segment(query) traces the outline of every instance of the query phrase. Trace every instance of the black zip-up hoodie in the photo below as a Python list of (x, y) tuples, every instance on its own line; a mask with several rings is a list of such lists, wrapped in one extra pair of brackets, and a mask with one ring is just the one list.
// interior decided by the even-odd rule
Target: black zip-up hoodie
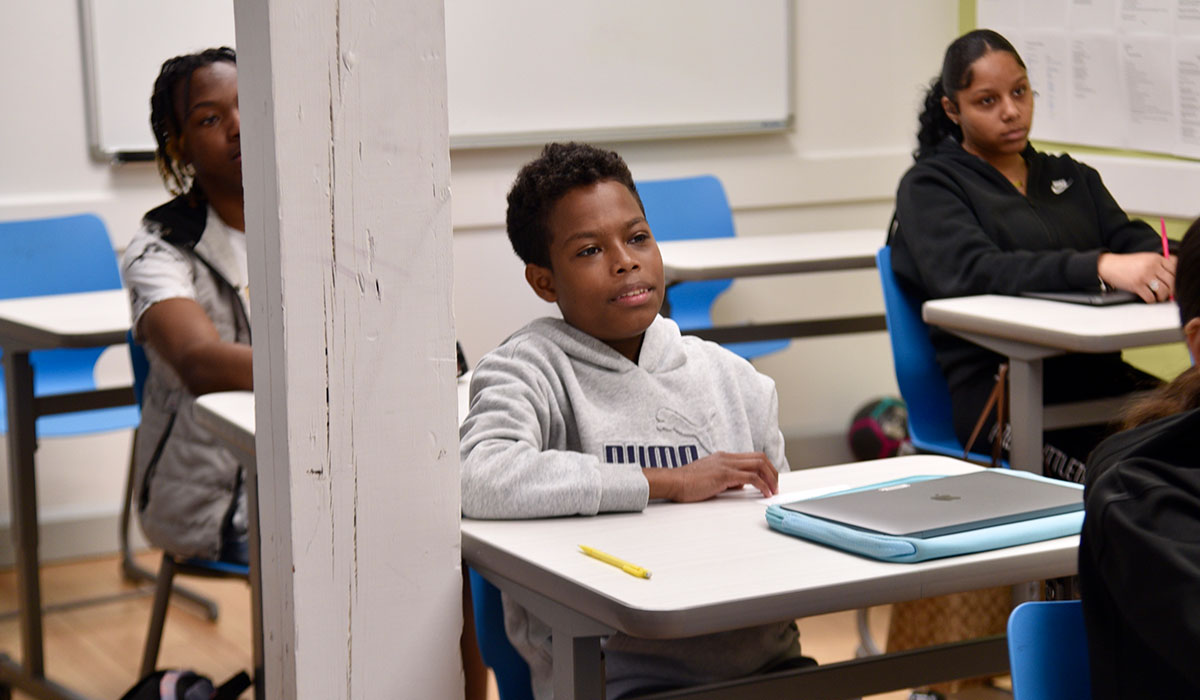
[[(1025, 196), (1004, 176), (984, 160), (967, 152), (950, 136), (917, 163), (901, 179), (897, 195), (895, 228), (890, 236), (893, 269), (908, 293), (921, 300), (982, 294), (1018, 294), (1024, 291), (1092, 290), (1098, 288), (1097, 261), (1101, 251), (1121, 253), (1161, 250), (1161, 239), (1147, 223), (1130, 219), (1107, 191), (1096, 171), (1066, 155), (1048, 155), (1028, 146), (1022, 154), (1029, 167)], [(970, 381), (989, 381), (1001, 357), (934, 327), (930, 332), (940, 365), (953, 392)]]
[(1200, 664), (1196, 663), (1200, 642), (1200, 408), (1146, 424), (1111, 437), (1099, 445), (1088, 460), (1085, 496), (1086, 509), (1079, 558), (1084, 617), (1087, 628), (1093, 697), (1099, 699), (1200, 698)]

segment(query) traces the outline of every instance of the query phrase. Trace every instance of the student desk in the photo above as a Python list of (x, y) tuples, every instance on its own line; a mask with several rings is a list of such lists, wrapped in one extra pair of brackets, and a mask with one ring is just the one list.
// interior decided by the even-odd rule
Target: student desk
[[(208, 394), (197, 398), (195, 405), (195, 415), (198, 421), (230, 447), (238, 457), (248, 464), (253, 465), (255, 458), (255, 430), (256, 426), (254, 393), (247, 391), (231, 391)], [(457, 386), (459, 424), (465, 419), (469, 406), (469, 384), (472, 373), (468, 372), (458, 379)]]
[[(923, 320), (1009, 358), (1009, 411), (1012, 428), (1010, 463), (1015, 467), (1040, 473), (1042, 462), (1042, 433), (1049, 409), (1042, 405), (1043, 358), (1068, 353), (1106, 353), (1134, 347), (1179, 341), (1181, 337), (1178, 309), (1174, 303), (1148, 305), (1139, 303), (1099, 307), (1012, 296), (984, 295), (928, 301), (923, 306)], [(1099, 419), (1111, 419), (1111, 411)], [(1055, 425), (1070, 425), (1065, 420)]]
[(37, 416), (135, 403), (131, 387), (123, 387), (35, 398), (33, 388), (33, 371), (29, 359), (29, 351), (60, 348), (83, 348), (123, 344), (129, 325), (129, 306), (124, 290), (107, 291), (0, 300), (0, 341), (7, 392), (8, 430), (7, 442), (13, 534), (23, 659), (20, 665), (6, 654), (0, 654), (0, 688), (17, 688), (37, 698), (77, 698), (82, 697), (45, 677), (42, 618), (40, 593), (35, 465), (36, 436), (35, 423)]
[(251, 590), (251, 625), (254, 698), (258, 700), (266, 699), (265, 685), (262, 611), (261, 542), (259, 534), (259, 509), (257, 483), (257, 471), (255, 467), (255, 406), (253, 393), (248, 391), (231, 391), (207, 394), (196, 398), (193, 410), (197, 423), (206, 428), (227, 445), (245, 469), (245, 486), (247, 499), (249, 578)]
[[(256, 431), (255, 400), (252, 391), (231, 391), (208, 394), (198, 397), (194, 406), (196, 420), (226, 444), (246, 468), (246, 481), (249, 528), (248, 538), (249, 542), (254, 683), (255, 699), (260, 700), (266, 697), (263, 683), (264, 653), (262, 619), (261, 561), (258, 508), (255, 435)], [(458, 399), (459, 423), (465, 418), (468, 406), (470, 372), (458, 380)]]
[[(603, 671), (599, 638), (617, 631), (647, 638), (668, 639), (962, 591), (1074, 574), (1076, 568), (1077, 536), (916, 564), (885, 563), (855, 556), (772, 531), (765, 522), (763, 498), (746, 490), (694, 504), (652, 503), (644, 512), (518, 521), (463, 520), (461, 529), (464, 560), (554, 629), (555, 697), (561, 700), (602, 697)], [(724, 684), (672, 695), (707, 699), (757, 697), (850, 698), (942, 680), (1007, 671), (1007, 653), (1003, 636), (874, 657), (755, 679), (757, 688)], [(862, 485), (917, 474), (959, 474), (979, 468), (961, 461), (939, 456), (913, 456), (782, 473), (780, 493)], [(579, 553), (578, 544), (588, 544), (652, 571), (647, 581)]]
[[(671, 241), (659, 242), (667, 283), (758, 276), (874, 268), (876, 253), (887, 237), (883, 230), (871, 229)], [(882, 315), (721, 327), (689, 332), (717, 343), (814, 336), (882, 330), (887, 328)]]
[[(255, 445), (256, 423), (254, 393), (247, 391), (229, 391), (208, 394), (198, 397), (195, 403), (195, 416), (198, 422), (208, 429), (228, 446), (243, 463), (252, 467), (255, 462), (256, 449)], [(459, 424), (465, 419), (469, 406), (469, 385), (471, 373), (467, 372), (457, 382)], [(257, 509), (256, 499), (253, 506)]]

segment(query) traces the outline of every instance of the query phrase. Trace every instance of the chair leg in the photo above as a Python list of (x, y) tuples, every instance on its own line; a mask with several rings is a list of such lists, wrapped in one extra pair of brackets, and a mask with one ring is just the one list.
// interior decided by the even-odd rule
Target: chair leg
[(856, 611), (856, 625), (859, 637), (859, 645), (855, 654), (857, 658), (880, 655), (882, 651), (874, 640), (869, 623), (869, 608), (863, 608)]
[(162, 637), (166, 614), (170, 597), (175, 567), (174, 559), (168, 554), (164, 553), (157, 580), (154, 603), (145, 647), (141, 670), (139, 677), (143, 678), (155, 671)]
[[(120, 518), (119, 541), (121, 557), (120, 567), (124, 580), (136, 583), (147, 581), (156, 581), (157, 577), (154, 573), (139, 565), (133, 558), (129, 540), (129, 536), (132, 519), (132, 510), (134, 483), (134, 471), (133, 454), (131, 449), (130, 462), (127, 477), (123, 506)], [(176, 595), (201, 607), (209, 621), (214, 621), (218, 618), (219, 608), (215, 601), (188, 588), (181, 586), (174, 591)], [(136, 428), (133, 438), (136, 442)]]
[[(129, 532), (131, 523), (135, 468), (133, 450), (131, 446), (129, 470), (128, 469), (118, 534), (121, 556), (121, 571), (126, 581), (137, 582), (144, 580), (153, 580), (157, 578), (147, 570), (141, 567), (134, 562), (129, 541)], [(135, 428), (133, 441), (136, 445), (137, 432)]]

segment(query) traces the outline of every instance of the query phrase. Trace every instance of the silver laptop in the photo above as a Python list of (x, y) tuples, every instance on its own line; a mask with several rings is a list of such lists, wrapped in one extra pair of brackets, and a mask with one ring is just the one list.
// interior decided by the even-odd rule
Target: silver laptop
[(1084, 494), (1080, 488), (1013, 476), (998, 469), (908, 483), (802, 501), (781, 505), (784, 509), (883, 534), (927, 538), (1082, 510)]

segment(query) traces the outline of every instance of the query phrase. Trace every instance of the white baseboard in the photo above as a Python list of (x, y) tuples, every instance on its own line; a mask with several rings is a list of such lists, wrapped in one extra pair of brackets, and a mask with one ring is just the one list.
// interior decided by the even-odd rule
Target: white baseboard
[[(111, 555), (119, 552), (119, 513), (104, 513), (78, 516), (51, 521), (43, 521), (39, 528), (39, 559), (42, 564), (72, 559)], [(5, 523), (0, 529), (0, 567), (11, 567), (15, 565), (14, 548), (11, 527)], [(130, 527), (130, 547), (135, 550), (149, 547), (135, 521)]]

